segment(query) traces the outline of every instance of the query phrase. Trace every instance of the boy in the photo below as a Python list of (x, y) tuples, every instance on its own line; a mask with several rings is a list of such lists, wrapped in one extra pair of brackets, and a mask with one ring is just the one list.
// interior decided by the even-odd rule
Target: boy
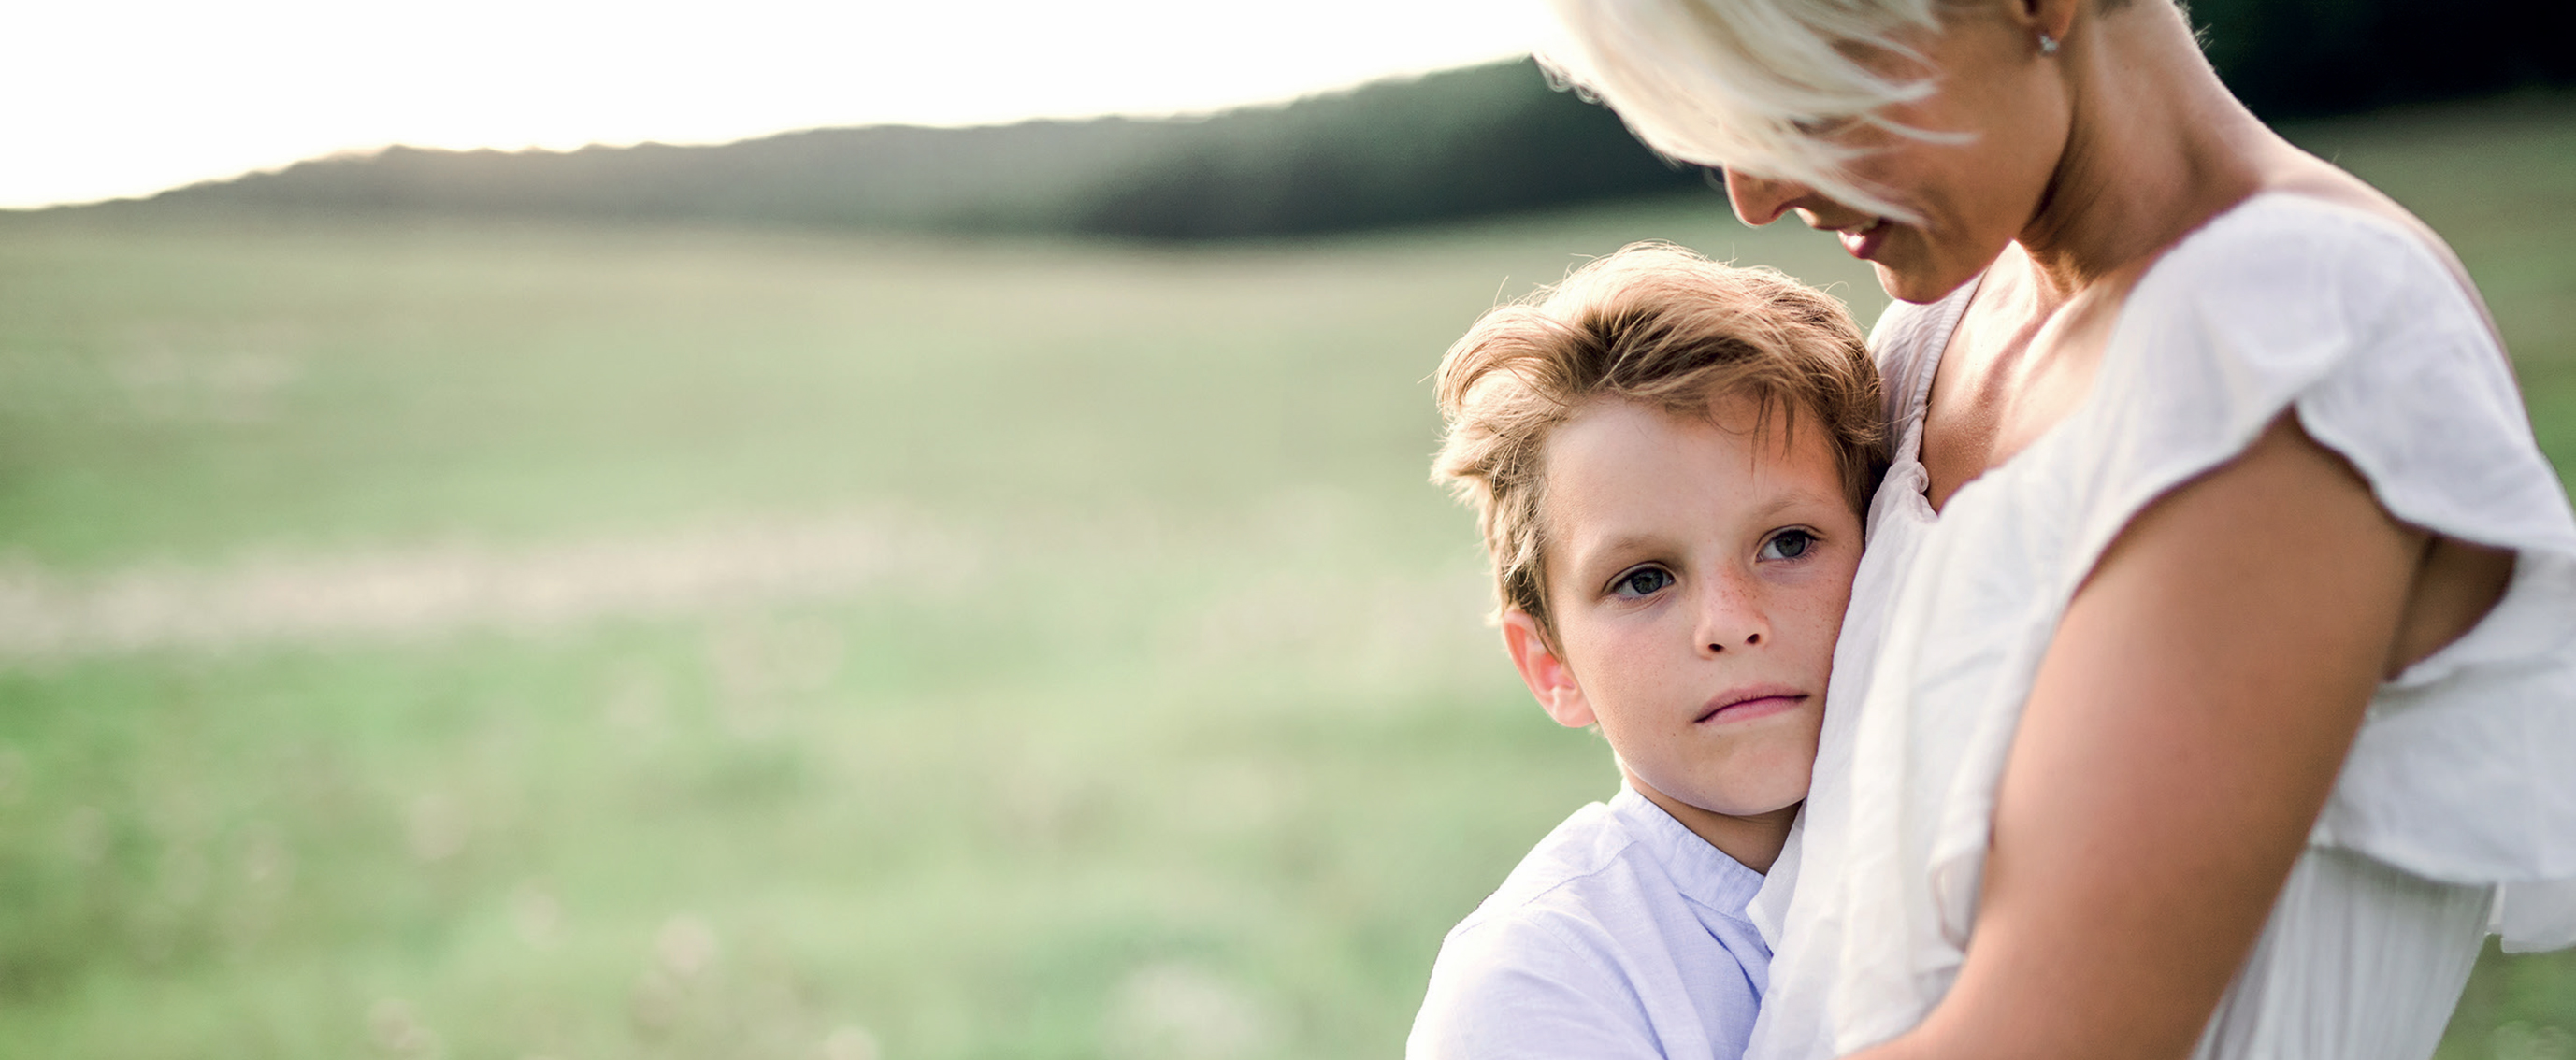
[(1772, 270), (1727, 268), (1673, 246), (1640, 244), (1588, 264), (1534, 300), (1489, 311), (1445, 356), (1437, 388), (1447, 430), (1433, 473), (1476, 510), (1495, 573), (1504, 646), (1547, 715), (1566, 727), (1599, 726), (1624, 780), (1611, 803), (1585, 806), (1541, 841), (1497, 891), (1446, 937), (1407, 1048), (1416, 1060), (1517, 1057), (1740, 1057), (1765, 983), (1770, 952), (1743, 912), (1782, 845), (1809, 780), (1831, 657), (1863, 542), (1862, 513), (1884, 463), (1878, 380), (1860, 333), (1839, 303)]

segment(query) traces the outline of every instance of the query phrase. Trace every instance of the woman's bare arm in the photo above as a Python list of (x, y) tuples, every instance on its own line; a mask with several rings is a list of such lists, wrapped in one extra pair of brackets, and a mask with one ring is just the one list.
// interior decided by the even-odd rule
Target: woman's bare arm
[(1861, 1055), (1873, 1060), (2185, 1058), (2259, 931), (2329, 793), (2386, 663), (2427, 538), (2385, 514), (2357, 474), (2284, 415), (2242, 457), (2156, 501), (2112, 545), (2072, 603), (2041, 667), (2002, 776), (1979, 912), (1961, 972), (1951, 992), (1915, 1031)]

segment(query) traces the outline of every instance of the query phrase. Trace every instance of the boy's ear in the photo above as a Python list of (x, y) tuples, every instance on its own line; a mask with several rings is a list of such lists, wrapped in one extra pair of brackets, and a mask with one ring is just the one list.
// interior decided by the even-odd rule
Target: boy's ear
[(1593, 725), (1597, 719), (1573, 674), (1540, 632), (1535, 619), (1516, 607), (1503, 613), (1501, 628), (1507, 650), (1525, 683), (1548, 715), (1560, 725), (1577, 728)]

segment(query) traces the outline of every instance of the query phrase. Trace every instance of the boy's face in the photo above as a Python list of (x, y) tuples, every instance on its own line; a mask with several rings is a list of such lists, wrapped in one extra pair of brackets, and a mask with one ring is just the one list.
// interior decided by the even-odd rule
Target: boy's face
[(1773, 814), (1799, 802), (1807, 790), (1834, 647), (1864, 540), (1859, 520), (1846, 501), (1835, 456), (1812, 415), (1800, 415), (1785, 438), (1779, 410), (1759, 435), (1755, 402), (1720, 397), (1704, 420), (1615, 399), (1594, 402), (1554, 431), (1547, 444), (1542, 522), (1549, 536), (1545, 589), (1558, 651), (1550, 651), (1527, 614), (1506, 615), (1505, 639), (1531, 688), (1556, 721), (1572, 727), (1597, 723), (1640, 791), (1707, 835), (1700, 823), (1673, 803), (1729, 818)]

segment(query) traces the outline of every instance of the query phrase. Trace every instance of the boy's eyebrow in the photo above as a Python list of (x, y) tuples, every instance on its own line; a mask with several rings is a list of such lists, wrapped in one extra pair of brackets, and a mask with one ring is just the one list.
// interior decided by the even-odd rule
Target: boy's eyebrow
[(1766, 503), (1752, 509), (1753, 521), (1759, 521), (1804, 503), (1812, 503), (1814, 498), (1801, 488), (1776, 495)]
[(1618, 553), (1632, 551), (1649, 551), (1668, 544), (1666, 535), (1647, 533), (1625, 533), (1598, 541), (1582, 551), (1578, 558), (1589, 558), (1594, 555)]
[(1804, 505), (1827, 504), (1839, 506), (1847, 503), (1839, 486), (1829, 491), (1818, 491), (1803, 483), (1787, 486), (1775, 493), (1769, 501), (1752, 510), (1756, 521), (1774, 516), (1788, 509)]
[[(1653, 532), (1623, 532), (1596, 541), (1579, 544), (1572, 557), (1579, 564), (1605, 554), (1613, 555), (1633, 551), (1649, 551), (1670, 545), (1667, 535)], [(1830, 495), (1795, 486), (1752, 509), (1749, 521), (1759, 522), (1801, 505), (1845, 503), (1838, 493)]]
[(1595, 569), (1615, 562), (1624, 567), (1627, 558), (1639, 554), (1651, 554), (1668, 548), (1673, 544), (1668, 535), (1650, 532), (1624, 532), (1596, 540), (1581, 542), (1567, 541), (1563, 573), (1572, 576), (1590, 578), (1611, 572)]

